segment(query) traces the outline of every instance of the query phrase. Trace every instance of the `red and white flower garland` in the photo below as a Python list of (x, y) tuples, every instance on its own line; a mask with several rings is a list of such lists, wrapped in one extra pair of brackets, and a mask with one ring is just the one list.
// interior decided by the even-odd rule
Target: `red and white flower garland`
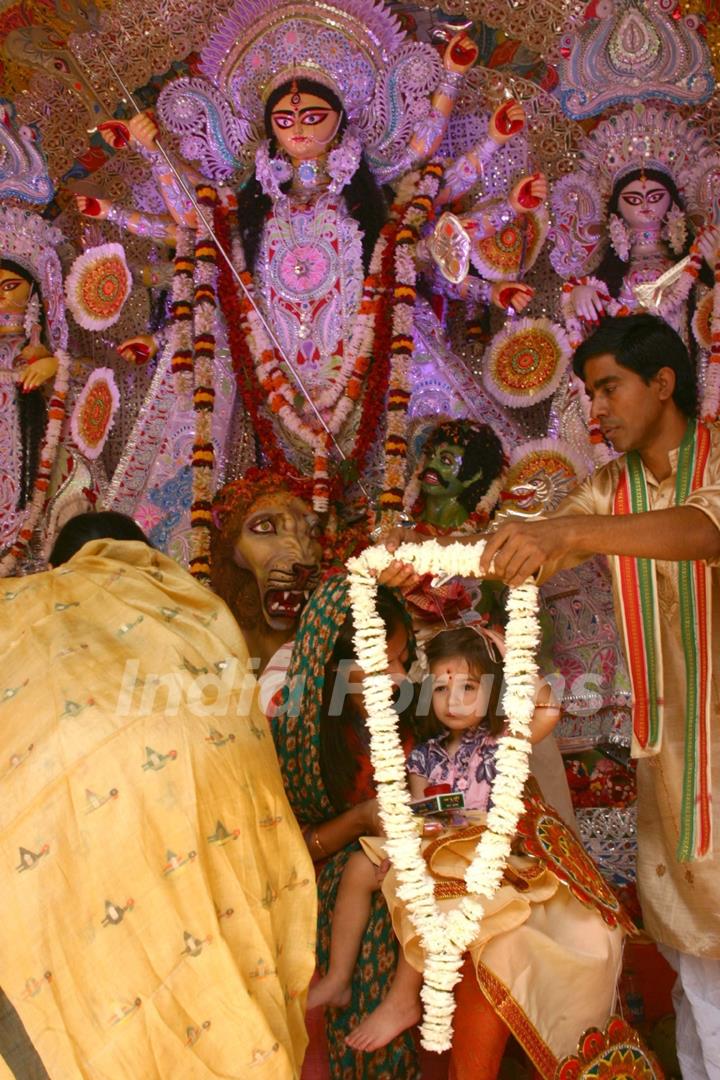
[(398, 732), (398, 716), (393, 706), (393, 683), (387, 672), (388, 659), (385, 628), (376, 607), (377, 575), (394, 559), (411, 563), (419, 574), (478, 576), (478, 563), (484, 544), (440, 546), (434, 539), (420, 545), (402, 545), (393, 555), (384, 547), (372, 547), (348, 562), (350, 595), (355, 626), (355, 655), (364, 672), (363, 693), (380, 814), (386, 834), (385, 847), (397, 873), (399, 897), (405, 902), (425, 953), (421, 1039), (426, 1048), (440, 1053), (450, 1047), (455, 1004), (452, 990), (459, 980), (464, 954), (477, 935), (486, 902), (494, 896), (500, 886), (523, 806), (523, 788), (529, 772), (530, 722), (533, 714), (537, 671), (536, 653), (540, 638), (537, 585), (527, 583), (509, 591), (506, 642), (504, 707), (508, 718), (508, 733), (500, 740), (496, 758), (497, 772), (493, 787), (493, 807), (487, 815), (487, 826), (465, 875), (468, 894), (451, 912), (441, 912), (434, 895), (434, 884), (423, 858), (417, 820), (410, 809), (404, 753)]
[[(212, 433), (215, 394), (214, 379), (217, 266), (217, 246), (201, 222), (196, 237), (194, 257), (193, 354), (193, 407), (195, 414), (195, 430), (192, 457), (192, 479), (190, 571), (197, 579), (210, 581), (210, 528), (212, 521), (212, 501), (214, 493), (215, 457)], [(211, 221), (218, 201), (217, 193), (211, 186), (199, 185), (196, 190), (198, 201)]]
[[(391, 352), (393, 360), (388, 396), (388, 408), (385, 444), (385, 473), (383, 489), (380, 495), (378, 519), (383, 528), (390, 528), (398, 523), (402, 516), (407, 460), (407, 415), (410, 399), (410, 372), (414, 347), (414, 311), (417, 298), (416, 285), (417, 278), (416, 251), (422, 228), (432, 213), (434, 203), (443, 175), (442, 165), (431, 161), (423, 169), (414, 194), (402, 214), (396, 238), (395, 259), (395, 284), (393, 292), (393, 314)], [(411, 175), (407, 183), (415, 182)]]

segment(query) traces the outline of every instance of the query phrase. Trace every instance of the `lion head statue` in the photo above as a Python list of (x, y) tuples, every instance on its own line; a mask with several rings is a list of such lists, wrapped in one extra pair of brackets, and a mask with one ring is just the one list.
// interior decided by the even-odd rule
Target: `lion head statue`
[(293, 636), (302, 609), (309, 594), (319, 582), (323, 551), (323, 528), (320, 518), (312, 509), (312, 480), (290, 476), (267, 469), (251, 468), (239, 479), (226, 484), (216, 495), (213, 505), (213, 524), (211, 540), (211, 587), (230, 607), (244, 633), (251, 655), (260, 657), (261, 670), (276, 649)]

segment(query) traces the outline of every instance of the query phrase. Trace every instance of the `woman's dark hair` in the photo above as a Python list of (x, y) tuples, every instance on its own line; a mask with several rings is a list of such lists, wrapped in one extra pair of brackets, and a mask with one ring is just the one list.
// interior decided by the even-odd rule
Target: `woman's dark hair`
[[(364, 719), (356, 704), (356, 694), (343, 691), (338, 710), (333, 701), (339, 664), (356, 660), (354, 641), (355, 627), (352, 614), (348, 614), (341, 627), (332, 652), (325, 669), (319, 730), (319, 745), (321, 774), (328, 796), (339, 813), (348, 808), (350, 796), (359, 770), (359, 763), (352, 755), (348, 739), (354, 736), (362, 746), (369, 746), (369, 738)], [(401, 627), (410, 628), (407, 614), (401, 602), (393, 592), (381, 586), (377, 595), (377, 609), (389, 639)], [(401, 714), (401, 730), (413, 729), (414, 703)], [(410, 661), (414, 658), (411, 650)]]
[(597, 328), (577, 349), (573, 358), (573, 370), (578, 377), (584, 379), (585, 364), (591, 359), (604, 355), (611, 355), (619, 365), (637, 373), (647, 385), (662, 367), (671, 368), (675, 374), (673, 400), (680, 411), (688, 417), (696, 417), (698, 410), (698, 394), (694, 370), (686, 347), (679, 334), (660, 317), (648, 314), (639, 314), (622, 317), (608, 317), (602, 320)]
[(114, 511), (100, 511), (79, 514), (68, 520), (59, 531), (48, 560), (52, 567), (60, 566), (69, 560), (87, 543), (93, 540), (104, 539), (135, 541), (141, 541), (149, 547), (153, 547), (143, 531), (131, 517)]
[[(498, 712), (504, 672), (502, 659), (495, 659), (490, 644), (483, 634), (467, 626), (442, 631), (425, 643), (425, 651), (429, 667), (451, 658), (463, 658), (467, 664), (469, 673), (479, 680), (490, 675), (493, 681), (486, 718), (486, 722), (491, 734), (498, 735), (504, 727), (504, 719), (498, 716)], [(431, 713), (437, 727), (441, 727), (434, 716), (431, 705)]]
[[(358, 222), (363, 236), (363, 263), (367, 274), (371, 256), (382, 227), (387, 219), (388, 202), (382, 188), (376, 182), (363, 153), (357, 170), (342, 192), (349, 214)], [(263, 227), (272, 205), (270, 197), (264, 193), (254, 171), (237, 193), (237, 218), (247, 269), (253, 272), (259, 250)], [(332, 90), (314, 80), (302, 77), (293, 82), (288, 81), (275, 88), (266, 101), (264, 120), (272, 157), (277, 154), (278, 149), (271, 122), (271, 114), (278, 101), (292, 91), (312, 94), (322, 99), (342, 117), (337, 134), (341, 137), (347, 126), (347, 118), (341, 102)]]
[[(17, 508), (24, 509), (30, 499), (39, 461), (40, 448), (46, 425), (46, 412), (45, 399), (42, 389), (38, 388), (25, 392), (19, 384), (15, 389), (21, 439), (21, 462), (19, 490)], [(41, 296), (39, 284), (33, 274), (25, 267), (11, 259), (0, 258), (0, 269), (9, 271), (26, 281), (31, 287), (31, 292)], [(46, 328), (43, 308), (41, 303), (39, 311), (41, 333)]]

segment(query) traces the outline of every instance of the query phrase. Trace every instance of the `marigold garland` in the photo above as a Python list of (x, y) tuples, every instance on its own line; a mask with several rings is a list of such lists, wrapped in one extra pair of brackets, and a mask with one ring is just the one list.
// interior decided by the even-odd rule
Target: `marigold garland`
[[(249, 300), (239, 295), (231, 270), (221, 264), (219, 271), (219, 294), (228, 325), (229, 341), (234, 368), (243, 402), (252, 420), (262, 451), (274, 469), (285, 471), (292, 469), (278, 442), (272, 422), (265, 417), (261, 406), (266, 405), (315, 451), (315, 510), (327, 510), (328, 488), (327, 463), (328, 437), (297, 416), (294, 407), (295, 393), (269, 345), (269, 341)], [(392, 271), (397, 229), (392, 217), (382, 230), (371, 259), (370, 271), (364, 283), (361, 305), (350, 351), (353, 362), (345, 387), (333, 386), (321, 399), (333, 407), (329, 425), (333, 435), (337, 433), (358, 400), (362, 397), (362, 411), (354, 446), (349, 456), (360, 474), (363, 470), (369, 450), (376, 438), (388, 385), (390, 365), (390, 323), (389, 306), (381, 301), (392, 289)], [(226, 250), (231, 245), (234, 263), (251, 295), (253, 290), (252, 278), (244, 268), (244, 258), (239, 238), (232, 235), (228, 212), (220, 208), (216, 214), (216, 234)], [(256, 360), (259, 344), (268, 346)]]
[(540, 639), (537, 586), (529, 583), (510, 590), (507, 605), (509, 617), (506, 633), (504, 708), (508, 717), (508, 733), (500, 740), (496, 757), (497, 773), (493, 788), (493, 807), (487, 815), (487, 825), (464, 877), (468, 893), (453, 911), (442, 913), (434, 895), (434, 884), (421, 853), (421, 841), (409, 803), (404, 754), (398, 731), (398, 716), (393, 706), (393, 684), (386, 672), (388, 663), (385, 627), (376, 610), (377, 576), (394, 558), (412, 564), (419, 574), (455, 574), (461, 577), (478, 576), (478, 563), (484, 544), (442, 546), (433, 540), (420, 545), (402, 545), (393, 555), (384, 547), (372, 547), (348, 562), (350, 596), (355, 626), (355, 654), (365, 673), (363, 692), (378, 801), (386, 838), (385, 847), (398, 875), (398, 895), (404, 900), (425, 952), (421, 1041), (426, 1048), (440, 1053), (450, 1047), (454, 1006), (453, 988), (459, 980), (464, 953), (477, 935), (486, 900), (491, 899), (499, 888), (523, 806), (523, 787), (529, 771), (530, 723), (533, 713), (537, 668), (535, 656)]
[(176, 251), (172, 284), (171, 325), (170, 330), (173, 350), (171, 360), (171, 368), (174, 375), (175, 391), (178, 397), (189, 396), (192, 390), (193, 348), (193, 312), (192, 308), (194, 265), (194, 235), (191, 230), (179, 228), (177, 232)]
[(414, 195), (401, 215), (396, 239), (391, 354), (393, 359), (391, 379), (388, 394), (385, 448), (385, 473), (383, 489), (380, 496), (378, 522), (384, 528), (389, 528), (398, 523), (402, 516), (407, 460), (407, 415), (410, 399), (410, 371), (414, 345), (414, 312), (417, 296), (416, 248), (422, 229), (432, 212), (434, 203), (443, 175), (443, 168), (438, 162), (430, 162), (424, 167)]
[[(192, 455), (192, 483), (190, 561), (190, 572), (198, 579), (208, 581), (210, 576), (210, 530), (214, 489), (215, 458), (212, 427), (215, 398), (214, 378), (217, 264), (217, 246), (201, 223), (196, 235), (194, 262), (193, 349), (193, 407), (195, 414), (195, 431)], [(218, 203), (217, 192), (209, 185), (199, 185), (196, 190), (197, 199), (206, 213), (202, 216), (211, 218)]]
[(51, 397), (48, 403), (47, 425), (39, 456), (39, 461), (28, 511), (14, 543), (0, 562), (0, 577), (9, 576), (29, 546), (46, 502), (66, 411), (66, 400), (69, 386), (70, 372), (70, 356), (63, 350), (56, 350), (55, 355), (58, 361)]

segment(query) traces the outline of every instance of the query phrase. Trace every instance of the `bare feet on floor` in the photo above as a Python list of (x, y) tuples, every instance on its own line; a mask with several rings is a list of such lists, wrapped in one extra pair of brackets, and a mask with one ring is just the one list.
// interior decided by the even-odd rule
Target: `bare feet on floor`
[(391, 993), (383, 1002), (352, 1031), (346, 1039), (347, 1045), (357, 1051), (372, 1052), (386, 1045), (405, 1030), (417, 1024), (421, 1018), (421, 1009), (418, 997), (411, 1001), (393, 1001)]
[(320, 1006), (339, 1007), (346, 1007), (351, 1001), (351, 988), (348, 982), (336, 979), (329, 973), (309, 988), (307, 1004), (307, 1011)]

